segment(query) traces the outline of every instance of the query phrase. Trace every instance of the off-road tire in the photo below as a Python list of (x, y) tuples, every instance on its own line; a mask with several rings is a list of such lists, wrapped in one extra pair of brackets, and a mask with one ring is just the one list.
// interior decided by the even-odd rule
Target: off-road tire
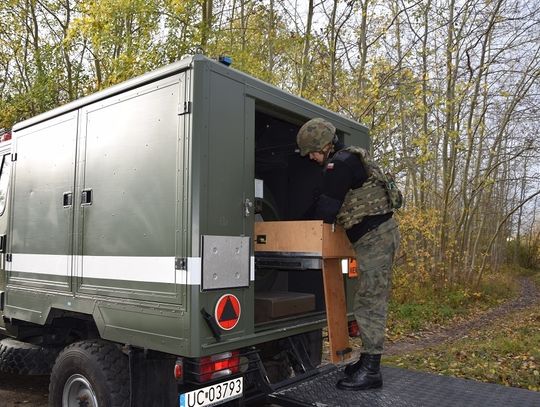
[[(80, 377), (87, 381), (91, 387), (91, 392), (96, 397), (98, 407), (128, 407), (130, 403), (129, 366), (127, 356), (123, 354), (117, 345), (100, 340), (88, 340), (70, 344), (60, 353), (52, 370), (49, 388), (49, 405), (55, 407), (62, 407), (63, 390), (73, 377)], [(74, 407), (80, 405), (76, 403), (67, 407)]]
[(50, 348), (23, 342), (14, 339), (8, 338), (0, 341), (0, 372), (24, 375), (49, 375), (55, 360), (59, 352), (57, 348)]

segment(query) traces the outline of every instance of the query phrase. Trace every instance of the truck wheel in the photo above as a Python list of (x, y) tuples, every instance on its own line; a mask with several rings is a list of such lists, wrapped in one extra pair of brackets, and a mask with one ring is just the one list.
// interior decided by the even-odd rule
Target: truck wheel
[(116, 345), (99, 340), (89, 340), (71, 344), (62, 351), (58, 357), (52, 371), (49, 389), (49, 405), (57, 407), (128, 407), (130, 402), (129, 397), (130, 392), (129, 385), (129, 367), (127, 358)]
[(0, 371), (6, 373), (25, 375), (46, 375), (50, 374), (53, 365), (58, 352), (58, 348), (53, 348), (45, 347), (8, 338), (0, 341)]

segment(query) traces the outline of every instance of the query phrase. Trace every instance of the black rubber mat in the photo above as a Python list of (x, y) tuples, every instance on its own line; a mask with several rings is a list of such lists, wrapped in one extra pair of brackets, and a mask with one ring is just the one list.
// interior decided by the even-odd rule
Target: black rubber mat
[(291, 399), (319, 407), (330, 406), (342, 407), (351, 406), (366, 406), (389, 407), (403, 406), (420, 407), (454, 407), (458, 406), (521, 407), (540, 407), (540, 393), (517, 388), (513, 388), (492, 384), (396, 368), (384, 367), (383, 372), (384, 385), (382, 389), (363, 391), (342, 391), (335, 388), (335, 383), (343, 376), (342, 369), (331, 368), (308, 380), (279, 390), (276, 394)]

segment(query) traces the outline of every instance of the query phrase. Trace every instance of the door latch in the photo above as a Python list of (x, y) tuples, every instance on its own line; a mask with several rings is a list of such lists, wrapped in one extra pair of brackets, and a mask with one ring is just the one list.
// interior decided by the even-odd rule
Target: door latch
[(87, 206), (92, 204), (92, 200), (93, 196), (92, 189), (86, 189), (82, 191), (81, 196), (81, 206)]
[(251, 208), (253, 208), (253, 202), (248, 198), (246, 198), (244, 202), (244, 208), (245, 212), (244, 213), (245, 217), (249, 217)]
[(63, 193), (63, 207), (66, 208), (71, 207), (73, 203), (73, 193), (71, 192), (67, 192)]

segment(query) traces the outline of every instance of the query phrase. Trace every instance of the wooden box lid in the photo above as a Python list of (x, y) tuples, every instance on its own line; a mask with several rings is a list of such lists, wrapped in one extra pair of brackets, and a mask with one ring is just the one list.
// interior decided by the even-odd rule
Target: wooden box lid
[(341, 258), (356, 257), (343, 228), (336, 226), (334, 230), (332, 226), (319, 220), (309, 221), (288, 221), (256, 222), (254, 228), (254, 248), (255, 252), (273, 252), (309, 254), (326, 258)]

